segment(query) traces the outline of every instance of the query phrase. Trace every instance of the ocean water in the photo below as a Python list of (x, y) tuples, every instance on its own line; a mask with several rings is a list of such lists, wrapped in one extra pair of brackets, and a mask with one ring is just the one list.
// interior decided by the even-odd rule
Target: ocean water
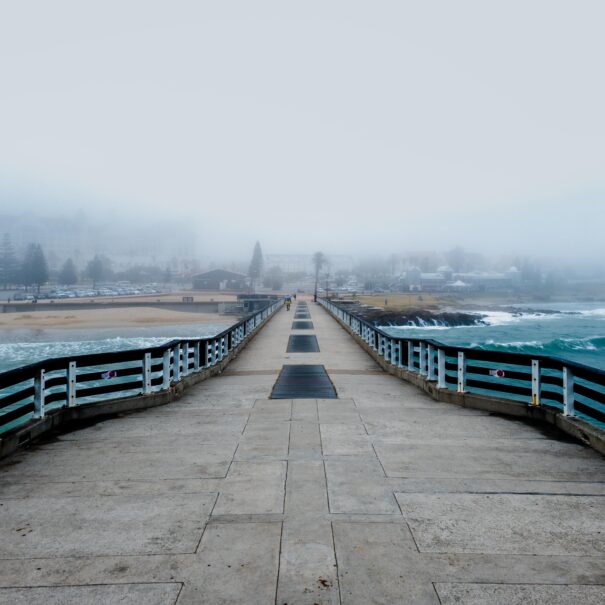
[(122, 328), (70, 329), (0, 329), (0, 372), (50, 358), (150, 347), (178, 338), (202, 338), (216, 335), (230, 326), (233, 322), (222, 322)]
[[(386, 331), (396, 336), (420, 338), (430, 338), (448, 344), (501, 351), (549, 355), (565, 358), (594, 367), (605, 369), (605, 302), (599, 303), (567, 303), (563, 304), (539, 303), (528, 306), (517, 306), (521, 313), (512, 313), (505, 309), (484, 312), (486, 325), (458, 327), (424, 326), (382, 326)], [(554, 313), (541, 313), (544, 309)]]

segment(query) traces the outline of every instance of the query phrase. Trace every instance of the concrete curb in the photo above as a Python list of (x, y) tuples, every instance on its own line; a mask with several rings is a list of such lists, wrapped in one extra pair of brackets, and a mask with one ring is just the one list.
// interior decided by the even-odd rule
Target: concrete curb
[(117, 415), (155, 407), (168, 404), (181, 398), (187, 389), (213, 376), (220, 375), (223, 371), (248, 345), (266, 324), (283, 309), (280, 308), (261, 323), (240, 346), (236, 352), (230, 352), (228, 356), (215, 366), (184, 377), (178, 383), (174, 383), (166, 390), (146, 395), (140, 395), (131, 397), (112, 399), (96, 403), (84, 404), (69, 408), (65, 407), (48, 411), (45, 417), (41, 419), (33, 419), (24, 424), (0, 436), (0, 459), (4, 458), (18, 450), (25, 448), (50, 431), (69, 424), (73, 430), (78, 430), (78, 424), (91, 419), (105, 417), (109, 418)]
[(326, 310), (329, 315), (338, 322), (341, 327), (352, 336), (355, 341), (373, 358), (384, 371), (418, 387), (437, 401), (509, 416), (529, 419), (533, 421), (553, 426), (605, 456), (605, 432), (591, 424), (580, 419), (565, 416), (554, 408), (539, 406), (535, 407), (515, 401), (471, 393), (460, 393), (447, 389), (437, 388), (436, 382), (428, 380), (417, 373), (388, 364), (383, 358), (346, 324)]

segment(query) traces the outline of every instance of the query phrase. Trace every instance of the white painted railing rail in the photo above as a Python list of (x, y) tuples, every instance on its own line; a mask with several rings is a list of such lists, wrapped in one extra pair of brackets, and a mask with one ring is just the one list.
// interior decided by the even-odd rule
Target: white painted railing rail
[(449, 345), (431, 339), (399, 337), (364, 320), (344, 303), (318, 297), (318, 302), (377, 353), (385, 362), (418, 374), (428, 381), (435, 382), (437, 388), (468, 392), (520, 401), (532, 406), (549, 406), (557, 409), (566, 416), (577, 416), (605, 429), (605, 371), (557, 357), (538, 355), (529, 355)]
[(52, 358), (23, 367), (0, 373), (0, 433), (16, 427), (33, 418), (43, 418), (49, 410), (94, 403), (111, 399), (153, 394), (168, 389), (188, 376), (217, 365), (235, 351), (272, 315), (283, 305), (283, 299), (277, 299), (219, 334), (208, 338), (173, 340), (156, 347), (60, 358)]

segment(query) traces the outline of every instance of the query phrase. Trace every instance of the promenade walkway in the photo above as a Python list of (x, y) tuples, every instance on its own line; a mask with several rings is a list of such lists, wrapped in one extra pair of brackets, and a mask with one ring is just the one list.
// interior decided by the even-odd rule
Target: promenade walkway
[[(234, 603), (266, 605), (367, 604), (602, 604), (605, 600), (605, 458), (574, 442), (558, 440), (523, 422), (433, 401), (414, 387), (384, 373), (326, 311), (309, 302), (314, 329), (291, 331), (294, 312), (282, 309), (221, 376), (202, 382), (173, 404), (101, 422), (61, 436), (8, 458), (0, 468), (0, 604), (21, 605), (97, 604), (208, 605)], [(337, 390), (338, 399), (268, 399), (283, 364), (323, 364)], [(290, 334), (316, 334), (320, 349), (317, 353), (285, 353)]]

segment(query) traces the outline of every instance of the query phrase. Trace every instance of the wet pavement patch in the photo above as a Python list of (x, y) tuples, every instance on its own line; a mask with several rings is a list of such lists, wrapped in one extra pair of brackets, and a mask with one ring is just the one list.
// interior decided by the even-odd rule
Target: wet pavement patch
[(337, 393), (323, 365), (284, 365), (274, 386), (271, 395), (271, 399), (293, 399), (297, 398), (326, 399), (333, 399), (337, 398)]

